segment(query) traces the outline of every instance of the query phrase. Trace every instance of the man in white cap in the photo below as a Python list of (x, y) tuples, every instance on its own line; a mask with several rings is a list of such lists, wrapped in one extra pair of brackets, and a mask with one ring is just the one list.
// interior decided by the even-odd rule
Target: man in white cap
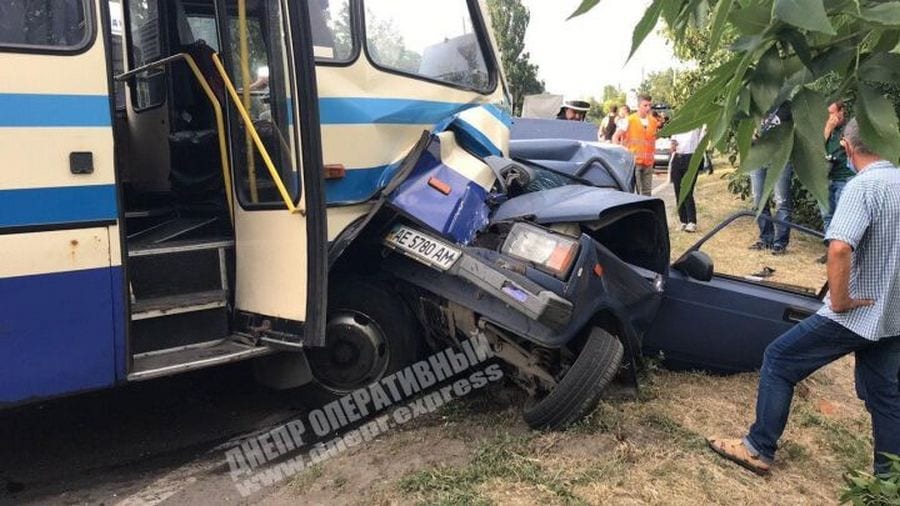
[(557, 119), (573, 121), (584, 121), (587, 113), (590, 108), (590, 102), (579, 100), (566, 100), (560, 110), (557, 116)]

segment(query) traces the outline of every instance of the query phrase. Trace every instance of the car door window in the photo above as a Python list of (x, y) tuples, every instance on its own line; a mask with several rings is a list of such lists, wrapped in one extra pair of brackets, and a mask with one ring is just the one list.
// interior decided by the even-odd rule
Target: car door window
[(773, 255), (771, 250), (753, 250), (748, 247), (758, 239), (759, 231), (756, 216), (751, 213), (736, 216), (732, 221), (726, 220), (724, 226), (709, 237), (702, 240), (699, 250), (708, 254), (713, 259), (715, 275), (819, 298), (827, 279), (826, 268), (823, 262), (826, 249), (821, 237), (799, 228), (792, 228), (787, 253), (783, 255)]

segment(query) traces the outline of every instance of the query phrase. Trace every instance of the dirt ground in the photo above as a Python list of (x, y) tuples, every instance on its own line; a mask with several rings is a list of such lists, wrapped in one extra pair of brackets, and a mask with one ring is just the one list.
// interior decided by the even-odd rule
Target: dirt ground
[[(773, 475), (762, 479), (714, 455), (705, 445), (706, 435), (741, 436), (752, 420), (757, 374), (724, 377), (670, 372), (651, 366), (644, 376), (639, 400), (605, 400), (588, 419), (562, 433), (530, 431), (518, 415), (523, 398), (513, 386), (498, 386), (450, 404), (439, 411), (305, 471), (263, 500), (263, 504), (454, 504), (734, 504), (738, 503), (837, 504), (845, 470), (869, 468), (872, 456), (869, 417), (854, 394), (852, 356), (821, 371), (800, 385)], [(749, 221), (714, 245), (718, 272), (728, 268), (734, 275), (745, 275), (766, 265), (776, 270), (770, 280), (818, 289), (825, 272), (813, 261), (824, 252), (816, 240), (794, 240), (790, 255), (776, 258), (767, 253), (749, 254), (746, 248), (755, 238), (754, 225)], [(714, 176), (701, 176), (698, 191), (701, 231), (708, 230), (721, 218), (748, 205), (726, 192), (727, 182), (719, 169)], [(702, 235), (681, 232), (672, 226), (672, 250), (675, 257)]]
[(520, 418), (517, 407), (524, 400), (512, 386), (503, 386), (457, 401), (438, 412), (305, 471), (261, 503), (266, 505), (309, 504), (729, 504), (741, 503), (834, 504), (840, 494), (842, 473), (851, 468), (867, 468), (871, 458), (869, 418), (853, 394), (852, 359), (842, 360), (810, 378), (799, 389), (775, 471), (771, 476), (763, 479), (715, 456), (704, 444), (706, 435), (741, 435), (752, 419), (756, 374), (722, 377), (651, 370), (645, 378), (639, 400), (605, 400), (590, 418), (564, 432), (531, 432)]

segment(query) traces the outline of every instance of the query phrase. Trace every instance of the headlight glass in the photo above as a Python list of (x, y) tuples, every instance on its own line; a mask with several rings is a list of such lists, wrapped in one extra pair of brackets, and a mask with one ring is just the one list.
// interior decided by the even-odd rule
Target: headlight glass
[(572, 238), (560, 235), (529, 224), (521, 223), (516, 223), (512, 228), (502, 247), (501, 252), (517, 259), (530, 262), (537, 268), (561, 279), (566, 277), (578, 253), (578, 242)]

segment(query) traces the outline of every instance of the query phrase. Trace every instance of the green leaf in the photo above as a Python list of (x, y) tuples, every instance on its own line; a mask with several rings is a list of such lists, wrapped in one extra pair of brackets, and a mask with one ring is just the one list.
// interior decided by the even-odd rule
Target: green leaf
[(829, 20), (822, 0), (775, 0), (772, 11), (772, 17), (794, 26), (811, 31), (819, 32), (831, 35), (837, 35)]
[(900, 27), (900, 2), (896, 1), (891, 1), (887, 2), (882, 2), (874, 6), (861, 7), (859, 17), (867, 21), (884, 26)]
[(803, 63), (805, 65), (810, 66), (812, 62), (812, 56), (806, 36), (797, 30), (791, 29), (782, 32), (781, 35), (786, 41), (790, 43), (796, 54)]
[(900, 54), (888, 53), (878, 53), (869, 58), (860, 65), (859, 72), (860, 78), (865, 81), (888, 83), (900, 83)]
[(652, 4), (647, 8), (642, 18), (634, 28), (632, 46), (628, 59), (629, 60), (634, 54), (648, 35), (655, 27), (662, 11), (664, 0), (654, 0)]
[(823, 127), (827, 120), (827, 104), (823, 94), (804, 88), (794, 98), (792, 105), (795, 138), (791, 159), (793, 163), (795, 173), (806, 189), (822, 204), (826, 204), (828, 200), (828, 167), (826, 161), (826, 153), (824, 144)]
[(709, 6), (706, 0), (700, 0), (695, 2), (694, 1), (693, 12), (693, 19), (695, 28), (701, 29), (705, 27), (707, 24), (709, 16)]
[(729, 15), (732, 9), (735, 0), (719, 0), (716, 6), (713, 16), (713, 20), (711, 26), (709, 48), (708, 50), (710, 54), (714, 53), (719, 47)]
[(743, 88), (740, 93), (737, 105), (737, 111), (740, 112), (742, 117), (746, 117), (750, 115), (751, 99), (751, 94), (749, 88)]
[(683, 5), (682, 0), (668, 0), (670, 1), (664, 2), (662, 14), (663, 19), (671, 26), (676, 24), (676, 21)]
[(896, 163), (900, 158), (900, 127), (898, 127), (898, 119), (893, 106), (889, 100), (872, 87), (860, 83), (858, 90), (857, 116), (863, 141), (879, 155), (888, 160)]
[(749, 83), (749, 88), (752, 97), (759, 111), (768, 111), (774, 104), (782, 85), (784, 76), (783, 74), (784, 70), (777, 48), (773, 47), (763, 55), (754, 71)]
[(780, 125), (768, 131), (758, 143), (750, 149), (750, 153), (745, 162), (743, 160), (740, 168), (741, 172), (748, 173), (761, 168), (767, 168), (765, 180), (759, 207), (756, 212), (761, 212), (763, 206), (767, 203), (777, 181), (785, 169), (793, 151), (794, 139), (793, 122), (785, 122)]
[(740, 122), (737, 128), (736, 136), (736, 140), (739, 152), (741, 163), (743, 164), (747, 157), (751, 148), (752, 140), (756, 127), (756, 122), (751, 118)]
[(814, 58), (809, 68), (812, 73), (813, 78), (817, 79), (826, 75), (832, 72), (836, 72), (840, 74), (844, 74), (851, 63), (855, 60), (856, 50), (854, 47), (840, 46), (830, 48)]
[(771, 21), (771, 9), (762, 4), (752, 4), (733, 10), (729, 16), (729, 20), (742, 34), (751, 36), (760, 34), (766, 30), (769, 26)]
[(880, 36), (876, 45), (872, 48), (872, 52), (875, 53), (889, 52), (899, 44), (900, 44), (900, 30), (885, 29)]
[(600, 0), (583, 0), (579, 6), (566, 20), (585, 14), (599, 4)]
[(700, 114), (692, 114), (692, 115), (676, 113), (672, 120), (667, 123), (663, 130), (659, 132), (660, 137), (667, 137), (677, 133), (686, 132), (703, 126), (712, 124), (720, 114), (720, 107), (716, 106), (715, 107), (703, 110)]
[(722, 95), (724, 87), (734, 76), (741, 62), (740, 58), (733, 58), (709, 73), (710, 77), (709, 81), (694, 93), (675, 114), (673, 118), (661, 133), (666, 135), (688, 131), (713, 121), (718, 115), (721, 108), (716, 101)]

